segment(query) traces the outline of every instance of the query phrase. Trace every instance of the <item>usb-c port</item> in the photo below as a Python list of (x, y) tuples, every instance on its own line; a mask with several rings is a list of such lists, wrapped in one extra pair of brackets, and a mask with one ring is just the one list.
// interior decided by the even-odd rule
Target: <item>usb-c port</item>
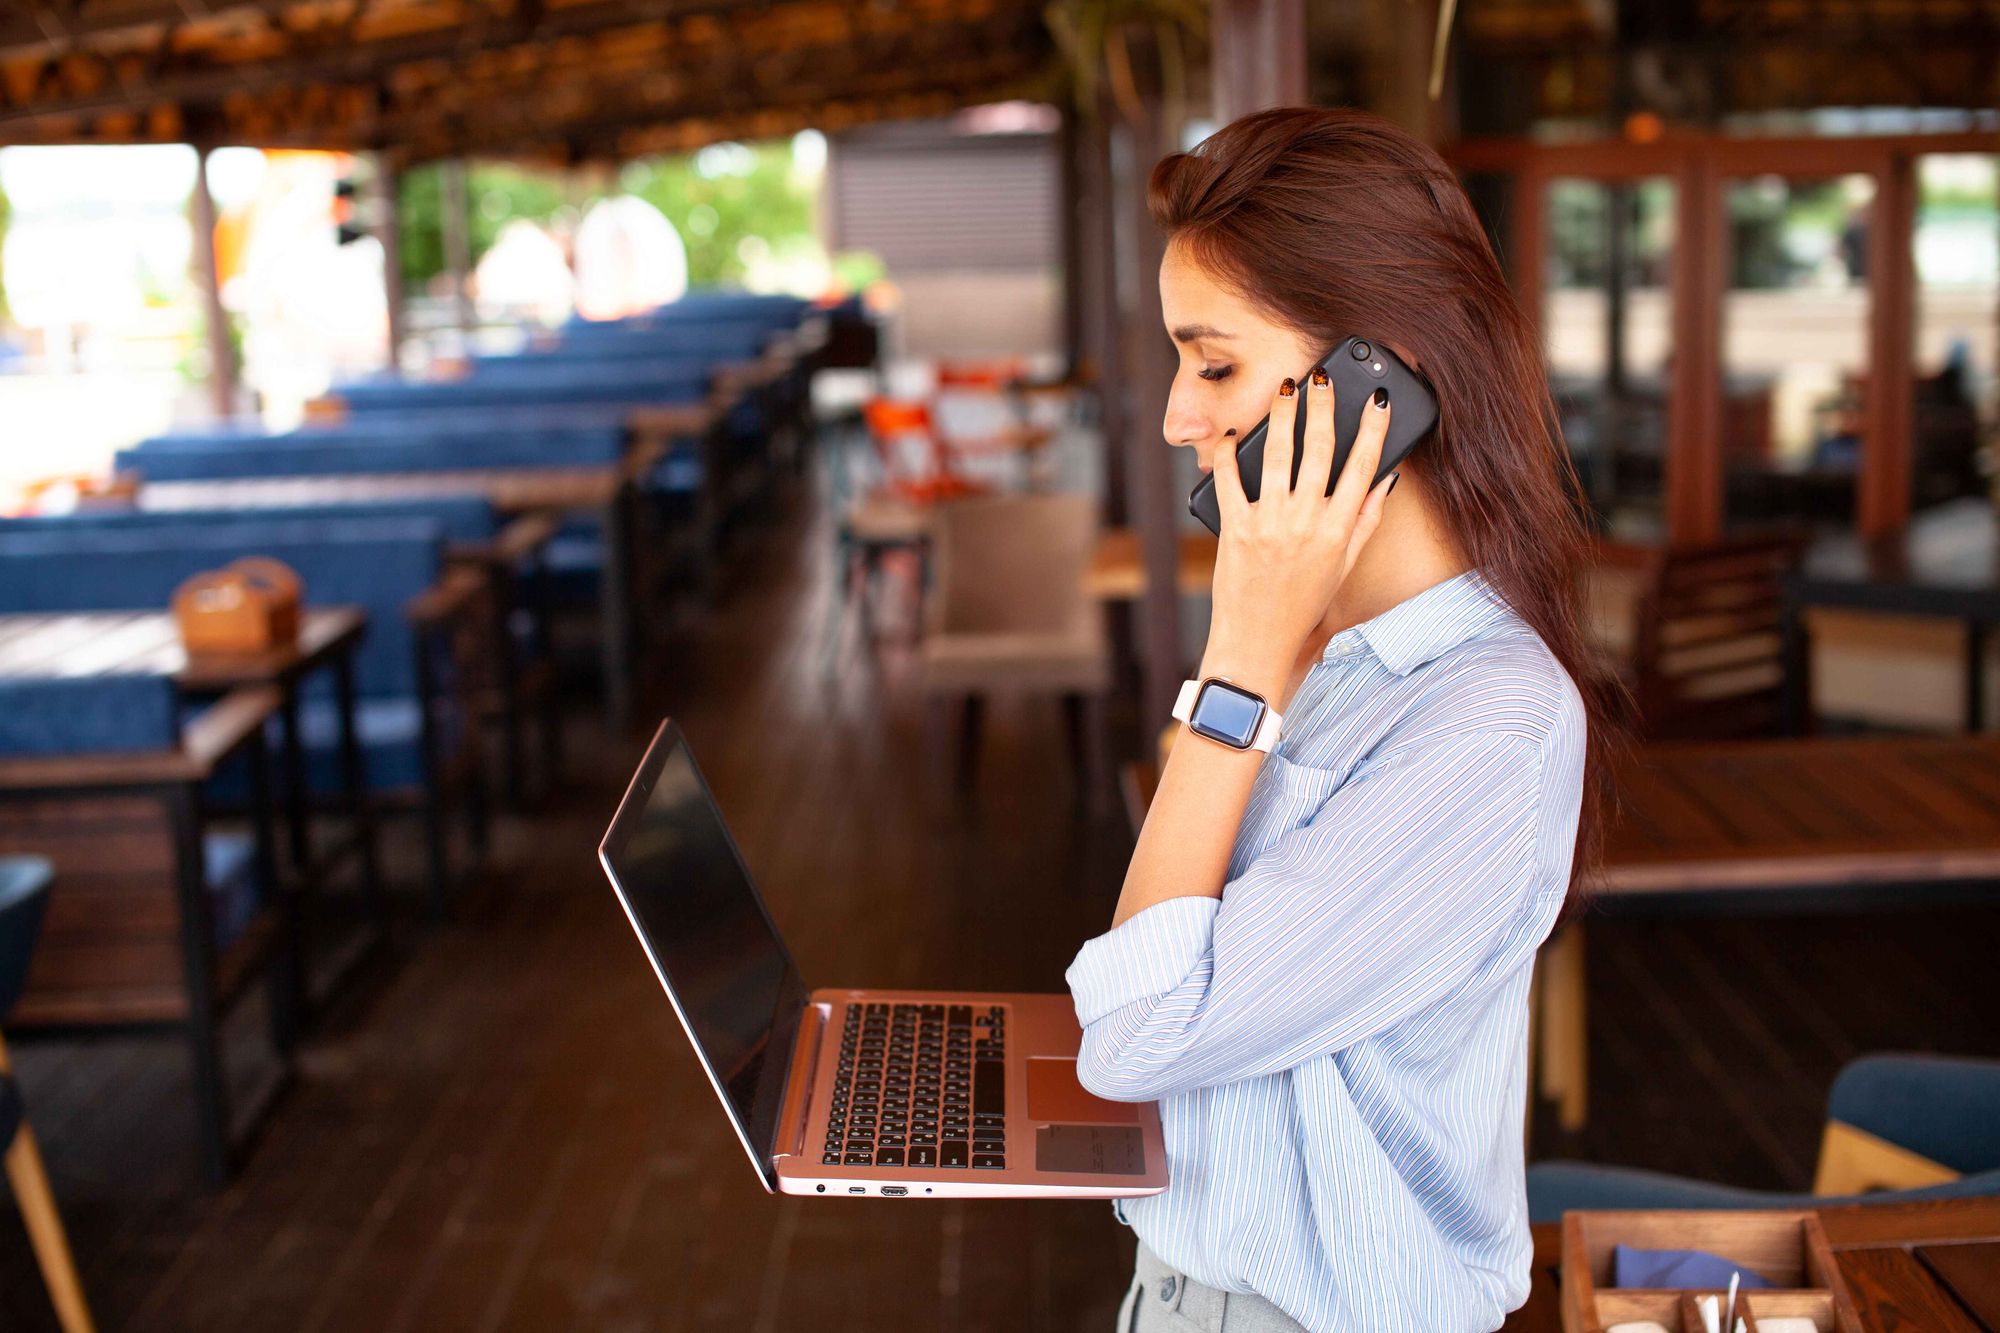
[(865, 1195), (867, 1191), (865, 1186), (851, 1186), (848, 1192), (853, 1195)]
[(891, 1185), (882, 1187), (882, 1195), (892, 1197), (899, 1197), (907, 1195), (908, 1191), (907, 1187)]

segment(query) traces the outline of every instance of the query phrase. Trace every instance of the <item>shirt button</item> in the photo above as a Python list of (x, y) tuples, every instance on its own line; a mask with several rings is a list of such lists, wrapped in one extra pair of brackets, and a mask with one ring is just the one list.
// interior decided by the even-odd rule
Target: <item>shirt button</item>
[(1169, 1302), (1173, 1299), (1177, 1286), (1176, 1277), (1169, 1275), (1162, 1280), (1159, 1290), (1159, 1297), (1162, 1302)]

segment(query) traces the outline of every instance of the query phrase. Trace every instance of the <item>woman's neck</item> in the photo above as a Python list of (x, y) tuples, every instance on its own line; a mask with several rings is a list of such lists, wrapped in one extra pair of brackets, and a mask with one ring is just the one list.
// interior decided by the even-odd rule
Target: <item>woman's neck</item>
[(1300, 662), (1309, 666), (1337, 633), (1374, 617), (1471, 567), (1437, 518), (1420, 471), (1405, 466), (1379, 524), (1306, 645)]

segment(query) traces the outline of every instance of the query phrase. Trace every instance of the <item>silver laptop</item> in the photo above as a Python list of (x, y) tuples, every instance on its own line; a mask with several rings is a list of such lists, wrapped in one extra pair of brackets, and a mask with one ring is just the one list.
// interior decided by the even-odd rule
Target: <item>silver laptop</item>
[(1074, 1073), (1080, 1033), (1068, 995), (826, 989), (808, 990), (762, 901), (677, 724), (662, 723), (600, 846), (600, 860), (765, 1189), (796, 1194), (908, 1197), (1118, 1197), (1159, 1193), (1168, 1183), (1157, 1106), (1107, 1102), (1083, 1090)]

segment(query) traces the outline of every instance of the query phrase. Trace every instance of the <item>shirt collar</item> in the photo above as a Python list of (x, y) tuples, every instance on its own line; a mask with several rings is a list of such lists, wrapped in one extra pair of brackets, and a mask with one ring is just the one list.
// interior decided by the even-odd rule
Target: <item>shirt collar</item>
[(1366, 621), (1334, 635), (1322, 655), (1322, 662), (1351, 658), (1365, 647), (1373, 651), (1382, 664), (1397, 675), (1407, 675), (1410, 671), (1472, 637), (1510, 613), (1509, 606), (1478, 569), (1470, 569), (1433, 586)]

